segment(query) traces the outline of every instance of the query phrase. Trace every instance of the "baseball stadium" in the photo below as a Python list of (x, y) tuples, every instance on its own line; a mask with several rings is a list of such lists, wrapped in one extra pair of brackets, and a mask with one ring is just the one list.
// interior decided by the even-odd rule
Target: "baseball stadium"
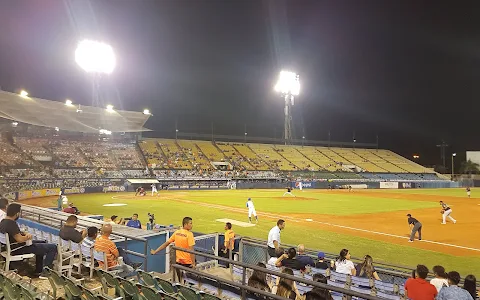
[(197, 1), (16, 0), (3, 2), (0, 9), (0, 258), (0, 300), (479, 300), (480, 240), (480, 154), (475, 111), (479, 111), (478, 64), (478, 6), (400, 1)]
[[(150, 115), (131, 111), (109, 111), (102, 108), (83, 106), (80, 114), (75, 106), (47, 100), (1, 92), (0, 99), (3, 121), (1, 147), (1, 194), (10, 201), (22, 205), (20, 224), (39, 238), (47, 233), (56, 235), (70, 213), (78, 214), (79, 226), (101, 226), (102, 222), (114, 222), (113, 234), (117, 235), (117, 243), (129, 249), (131, 255), (145, 266), (142, 274), (168, 274), (176, 265), (165, 255), (152, 255), (148, 251), (162, 245), (187, 215), (192, 218), (195, 235), (198, 273), (187, 281), (198, 291), (202, 291), (199, 276), (211, 276), (220, 269), (227, 270), (226, 284), (244, 283), (236, 272), (250, 272), (238, 265), (225, 269), (220, 258), (205, 257), (200, 260), (200, 255), (218, 255), (226, 221), (232, 225), (235, 235), (235, 246), (231, 255), (235, 262), (253, 265), (267, 260), (266, 240), (270, 230), (281, 219), (285, 223), (280, 242), (286, 247), (304, 245), (306, 253), (315, 259), (318, 252), (325, 253), (326, 260), (335, 260), (341, 249), (348, 249), (353, 261), (361, 263), (366, 254), (373, 257), (379, 277), (390, 285), (392, 291), (354, 288), (355, 276), (350, 277), (348, 285), (330, 275), (332, 295), (341, 298), (351, 295), (367, 299), (401, 299), (405, 297), (403, 285), (417, 264), (440, 265), (463, 274), (471, 273), (480, 268), (480, 239), (473, 233), (480, 229), (480, 224), (474, 216), (480, 208), (473, 181), (455, 181), (375, 144), (357, 144), (293, 140), (287, 145), (281, 141), (252, 139), (236, 136), (188, 139), (179, 133), (175, 139), (143, 138), (144, 126)], [(221, 298), (243, 297), (234, 285), (229, 287), (214, 295)], [(422, 238), (409, 227), (408, 213), (423, 225)], [(71, 265), (60, 262), (57, 272), (71, 275)], [(126, 226), (135, 213), (138, 217), (141, 229)], [(255, 218), (246, 206), (247, 199), (253, 201)], [(54, 107), (53, 114), (37, 113)], [(108, 132), (98, 132), (90, 128), (108, 128)], [(449, 218), (443, 219), (446, 209), (450, 210)], [(438, 201), (449, 203), (443, 208)]]

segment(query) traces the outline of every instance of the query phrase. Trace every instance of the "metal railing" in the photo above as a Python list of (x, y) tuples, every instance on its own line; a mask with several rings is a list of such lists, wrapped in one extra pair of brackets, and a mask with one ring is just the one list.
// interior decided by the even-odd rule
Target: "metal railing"
[(291, 280), (295, 282), (302, 283), (307, 285), (341, 293), (345, 295), (357, 297), (361, 299), (374, 300), (380, 300), (385, 299), (354, 291), (317, 282), (275, 271), (269, 269), (232, 260), (208, 254), (174, 246), (170, 249), (180, 251), (212, 259), (215, 259), (231, 265), (242, 267), (243, 271), (241, 284), (203, 272), (174, 263), (171, 267), (173, 268), (172, 280), (176, 283), (175, 269), (177, 269), (206, 278), (225, 283), (227, 285), (233, 286), (240, 289), (242, 299), (246, 299), (246, 291), (266, 296), (273, 299), (284, 300), (285, 298), (254, 288), (247, 286), (247, 269), (250, 269), (262, 272), (279, 277)]
[[(124, 249), (126, 253), (140, 258), (144, 261), (143, 265), (145, 269), (147, 269), (148, 259), (147, 260), (148, 250), (148, 243), (147, 239), (135, 236), (131, 234), (125, 233), (125, 231), (133, 231), (130, 228), (119, 225), (112, 225), (113, 231), (111, 237), (114, 242), (124, 242), (125, 247)], [(21, 214), (20, 217), (37, 223), (57, 229), (61, 228), (66, 220), (71, 214), (60, 212), (49, 209), (22, 204)], [(85, 229), (89, 227), (96, 227), (100, 229), (104, 223), (103, 221), (80, 216), (77, 216), (78, 220), (78, 224), (77, 225), (79, 229)], [(144, 245), (143, 253), (128, 250), (128, 242), (132, 240), (142, 242)]]

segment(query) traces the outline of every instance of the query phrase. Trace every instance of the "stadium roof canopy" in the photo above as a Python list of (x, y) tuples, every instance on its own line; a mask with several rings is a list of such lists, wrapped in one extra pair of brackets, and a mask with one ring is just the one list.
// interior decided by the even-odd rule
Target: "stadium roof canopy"
[(104, 108), (90, 106), (76, 105), (66, 106), (65, 103), (31, 97), (23, 97), (17, 94), (0, 91), (0, 118), (3, 118), (32, 125), (54, 128), (58, 127), (61, 130), (90, 133), (98, 133), (101, 128), (112, 132), (134, 132), (151, 131), (143, 126), (150, 116), (142, 113), (144, 112), (124, 111), (120, 110), (108, 111)]

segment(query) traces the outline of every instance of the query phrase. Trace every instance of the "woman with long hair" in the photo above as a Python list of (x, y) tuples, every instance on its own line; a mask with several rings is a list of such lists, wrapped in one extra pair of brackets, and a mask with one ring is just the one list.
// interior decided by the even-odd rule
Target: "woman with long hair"
[(476, 277), (473, 275), (467, 275), (464, 280), (464, 284), (463, 288), (467, 291), (469, 292), (473, 299), (477, 299), (476, 282)]
[[(276, 294), (277, 295), (290, 299), (295, 300), (298, 294), (298, 292), (295, 283), (293, 280), (284, 278), (280, 278), (280, 279), (277, 285)], [(288, 268), (284, 268), (283, 272), (282, 273), (293, 276), (294, 274), (292, 269)]]
[(340, 253), (335, 262), (335, 271), (339, 273), (356, 276), (356, 271), (355, 267), (353, 263), (350, 259), (351, 257), (350, 253), (348, 249), (342, 249)]
[[(267, 281), (267, 277), (265, 272), (254, 270), (248, 281), (247, 285), (251, 287), (259, 289), (264, 291), (269, 292), (271, 291), (271, 287)], [(260, 262), (256, 265), (259, 267), (266, 268), (265, 264), (261, 262)]]
[(356, 266), (356, 276), (372, 279), (372, 278), (376, 280), (381, 280), (376, 271), (373, 265), (373, 260), (371, 256), (369, 255), (365, 255), (364, 260), (364, 261)]
[(438, 291), (436, 292), (440, 292), (441, 288), (445, 286), (446, 288), (449, 284), (448, 283), (447, 275), (443, 266), (437, 265), (433, 267), (433, 271), (435, 278), (434, 278), (430, 280), (430, 284), (434, 285)]

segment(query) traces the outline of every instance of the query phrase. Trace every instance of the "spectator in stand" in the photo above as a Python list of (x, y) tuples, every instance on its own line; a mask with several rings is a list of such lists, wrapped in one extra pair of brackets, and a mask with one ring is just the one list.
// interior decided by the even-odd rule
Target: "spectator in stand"
[(443, 287), (438, 294), (436, 300), (472, 300), (474, 299), (471, 295), (469, 291), (466, 290), (459, 287), (458, 285), (460, 281), (460, 275), (457, 271), (452, 271), (447, 274), (449, 285), (448, 287)]
[(339, 273), (356, 276), (356, 271), (355, 267), (353, 263), (350, 259), (351, 255), (348, 249), (342, 249), (340, 253), (335, 262), (335, 271)]
[[(13, 255), (34, 253), (36, 258), (36, 263), (35, 272), (32, 277), (41, 277), (43, 274), (43, 267), (45, 266), (53, 268), (53, 263), (55, 256), (57, 253), (57, 248), (56, 244), (32, 242), (32, 236), (28, 233), (22, 233), (16, 221), (20, 218), (21, 204), (13, 203), (7, 207), (7, 215), (0, 223), (0, 233), (8, 233), (9, 237), (10, 243), (18, 243), (14, 247), (23, 246), (20, 248), (12, 252)], [(31, 244), (29, 246), (25, 243)]]
[(433, 267), (433, 271), (435, 278), (431, 279), (430, 282), (430, 283), (436, 287), (438, 293), (439, 291), (440, 293), (441, 288), (445, 286), (448, 286), (448, 282), (447, 275), (443, 266), (440, 266), (438, 265)]
[(405, 295), (408, 299), (415, 300), (434, 300), (438, 293), (434, 285), (430, 284), (426, 279), (429, 272), (427, 267), (423, 265), (418, 265), (414, 273), (414, 277), (407, 280), (404, 286), (405, 288)]
[(275, 262), (276, 267), (285, 267), (297, 270), (303, 270), (306, 268), (305, 267), (301, 262), (296, 259), (296, 252), (295, 248), (289, 248), (287, 252), (277, 259), (276, 264)]
[[(123, 277), (134, 271), (142, 265), (141, 263), (134, 263), (130, 261), (125, 251), (121, 248), (117, 248), (114, 242), (110, 240), (110, 236), (112, 232), (112, 228), (111, 224), (104, 224), (102, 228), (102, 235), (96, 239), (94, 247), (95, 251), (106, 253), (107, 261), (107, 265), (109, 269), (120, 270), (119, 276)], [(122, 256), (124, 264), (120, 263), (118, 259), (118, 258)], [(100, 267), (104, 266), (104, 262), (99, 262)]]
[(476, 277), (473, 275), (467, 275), (464, 280), (464, 289), (469, 292), (473, 299), (477, 299), (476, 282)]
[[(329, 291), (329, 290), (323, 288), (315, 287), (310, 291), (306, 293), (305, 294), (305, 300), (314, 300), (318, 299), (325, 300), (333, 300), (333, 299)], [(312, 278), (312, 281), (317, 282), (324, 283), (322, 284), (327, 284), (327, 278), (323, 275), (319, 273), (315, 273)]]
[(315, 264), (314, 260), (309, 256), (305, 254), (305, 248), (304, 244), (299, 244), (297, 248), (298, 254), (296, 259), (300, 262), (305, 266), (307, 266), (308, 265), (313, 267)]
[[(294, 281), (290, 279), (282, 278), (279, 277), (278, 280), (277, 284), (272, 290), (276, 295), (281, 296), (288, 299), (292, 299), (292, 300), (296, 299), (297, 295), (300, 295)], [(282, 272), (283, 273), (292, 276), (294, 276), (293, 270), (289, 268), (285, 268)]]
[(270, 258), (267, 263), (267, 264), (272, 266), (276, 266), (276, 263), (277, 259), (281, 257), (285, 252), (284, 248), (280, 247), (275, 250), (275, 256)]
[[(267, 281), (267, 276), (265, 272), (254, 270), (248, 281), (247, 285), (251, 287), (259, 289), (264, 291), (269, 292), (271, 291), (271, 287), (269, 283)], [(265, 264), (261, 262), (260, 262), (256, 264), (259, 267), (266, 268)]]
[(87, 235), (82, 242), (82, 246), (89, 248), (90, 248), (94, 247), (95, 241), (98, 235), (98, 228), (94, 227), (89, 227), (87, 231)]
[(356, 269), (356, 276), (372, 279), (372, 278), (376, 280), (381, 280), (376, 271), (373, 265), (373, 260), (371, 256), (369, 255), (365, 255), (364, 260), (361, 264), (357, 264)]
[(112, 215), (109, 222), (107, 223), (114, 225), (116, 224), (123, 225), (125, 224), (125, 220), (124, 222), (123, 218), (118, 218), (118, 216), (116, 215)]
[(72, 241), (77, 244), (81, 242), (86, 237), (87, 233), (88, 232), (84, 229), (80, 232), (75, 229), (78, 223), (78, 218), (74, 215), (70, 215), (67, 219), (65, 225), (60, 229), (59, 234), (60, 238), (64, 239), (62, 240)]
[(325, 253), (323, 252), (319, 252), (317, 255), (318, 260), (319, 261), (315, 262), (315, 268), (326, 270), (330, 268), (329, 267), (328, 263), (324, 261), (325, 255)]
[(78, 215), (80, 213), (76, 207), (75, 207), (73, 203), (69, 203), (67, 207), (63, 210), (63, 212), (71, 214)]
[(142, 225), (140, 221), (138, 219), (138, 215), (139, 214), (135, 213), (131, 216), (133, 217), (126, 223), (126, 226), (139, 229), (142, 229)]
[(0, 222), (6, 217), (6, 213), (8, 204), (8, 200), (6, 198), (2, 197), (0, 197)]

